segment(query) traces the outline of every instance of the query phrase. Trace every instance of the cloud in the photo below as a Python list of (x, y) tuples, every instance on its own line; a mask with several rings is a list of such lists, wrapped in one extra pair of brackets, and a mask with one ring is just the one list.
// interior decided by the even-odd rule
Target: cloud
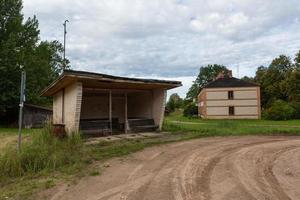
[(24, 13), (26, 17), (36, 15), (39, 20), (42, 40), (63, 40), (63, 28), (62, 24), (65, 19), (69, 19), (67, 41), (67, 55), (74, 69), (85, 70), (124, 76), (163, 77), (174, 79), (183, 77), (187, 85), (180, 89), (180, 95), (184, 94), (189, 86), (191, 77), (195, 77), (198, 73), (200, 66), (213, 63), (224, 64), (233, 70), (236, 76), (237, 65), (240, 69), (240, 76), (246, 75), (250, 76), (254, 75), (256, 67), (269, 64), (272, 59), (280, 54), (286, 54), (292, 57), (300, 48), (300, 2), (296, 0), (212, 0), (208, 1), (202, 0), (112, 0), (108, 1), (102, 0), (92, 0), (88, 1), (78, 0), (53, 0), (49, 1), (39, 0), (24, 0)]

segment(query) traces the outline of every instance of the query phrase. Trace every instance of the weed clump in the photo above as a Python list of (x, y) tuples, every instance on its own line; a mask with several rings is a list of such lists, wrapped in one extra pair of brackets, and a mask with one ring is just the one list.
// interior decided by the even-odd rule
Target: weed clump
[(56, 170), (64, 166), (76, 164), (76, 162), (81, 162), (81, 156), (83, 153), (83, 143), (80, 137), (80, 134), (72, 134), (72, 136), (62, 139), (57, 138), (52, 134), (52, 130), (51, 125), (46, 125), (42, 131), (35, 133), (33, 133), (31, 138), (27, 141), (22, 144), (21, 152), (17, 152), (16, 148), (11, 146), (6, 148), (0, 156), (0, 177), (5, 178), (14, 177), (18, 177), (22, 176), (26, 174), (31, 174), (43, 171), (43, 170), (52, 171)]

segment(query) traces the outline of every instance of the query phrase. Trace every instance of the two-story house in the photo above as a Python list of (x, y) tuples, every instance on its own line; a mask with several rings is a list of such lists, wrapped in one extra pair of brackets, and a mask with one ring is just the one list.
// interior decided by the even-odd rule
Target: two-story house
[(260, 93), (260, 87), (256, 84), (248, 82), (232, 77), (232, 73), (231, 71), (225, 76), (224, 73), (220, 73), (215, 80), (207, 84), (201, 91), (198, 96), (198, 104), (199, 114), (202, 118), (213, 119), (259, 119), (261, 116)]

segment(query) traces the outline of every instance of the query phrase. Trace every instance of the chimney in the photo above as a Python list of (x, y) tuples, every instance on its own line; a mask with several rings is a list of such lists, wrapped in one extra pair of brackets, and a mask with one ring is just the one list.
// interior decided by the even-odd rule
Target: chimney
[(222, 78), (229, 77), (227, 78), (232, 78), (232, 70), (228, 70), (228, 72), (226, 73), (223, 71), (219, 73), (215, 79), (216, 80)]
[(227, 74), (229, 78), (232, 78), (232, 70), (229, 70)]
[(223, 78), (224, 78), (224, 71), (221, 72), (217, 75), (216, 80)]

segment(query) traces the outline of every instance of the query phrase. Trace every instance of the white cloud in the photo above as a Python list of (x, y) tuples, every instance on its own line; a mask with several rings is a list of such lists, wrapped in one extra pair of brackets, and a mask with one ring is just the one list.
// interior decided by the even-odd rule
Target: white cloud
[(78, 0), (24, 0), (24, 13), (27, 18), (36, 14), (40, 23), (41, 39), (62, 41), (63, 35), (62, 22), (69, 18), (67, 44), (67, 55), (74, 69), (87, 70), (118, 75), (127, 75), (159, 77), (168, 77), (172, 79), (182, 78), (185, 82), (185, 86), (178, 90), (181, 95), (185, 93), (191, 82), (190, 78), (196, 76), (201, 65), (215, 63), (227, 65), (235, 72), (238, 64), (240, 68), (240, 76), (247, 75), (254, 75), (256, 67), (260, 65), (266, 65), (276, 56), (280, 54), (294, 55), (300, 48), (300, 2), (296, 0), (212, 0), (208, 1), (204, 0), (94, 0), (87, 1)]

